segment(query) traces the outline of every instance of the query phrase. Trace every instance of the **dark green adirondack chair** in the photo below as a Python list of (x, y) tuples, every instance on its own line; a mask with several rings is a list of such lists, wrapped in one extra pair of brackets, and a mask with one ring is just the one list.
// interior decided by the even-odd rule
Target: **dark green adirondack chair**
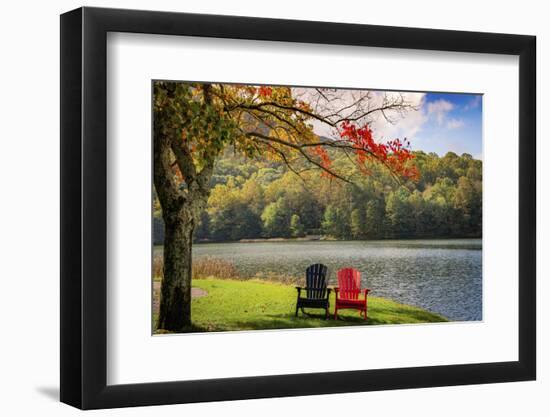
[(299, 308), (305, 314), (304, 308), (325, 309), (325, 318), (328, 318), (329, 312), (329, 300), (331, 289), (327, 288), (327, 266), (320, 264), (312, 264), (306, 270), (306, 286), (304, 287), (297, 286), (296, 288), (298, 293), (297, 297), (296, 310), (295, 314), (297, 317)]

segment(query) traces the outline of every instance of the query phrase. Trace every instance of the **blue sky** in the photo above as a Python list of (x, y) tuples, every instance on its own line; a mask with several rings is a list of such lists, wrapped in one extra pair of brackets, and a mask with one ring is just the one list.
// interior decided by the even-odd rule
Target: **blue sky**
[(424, 116), (424, 120), (415, 134), (410, 138), (412, 148), (437, 153), (441, 156), (450, 150), (458, 154), (468, 153), (478, 159), (482, 159), (482, 95), (465, 94), (427, 93), (423, 98), (420, 111)]

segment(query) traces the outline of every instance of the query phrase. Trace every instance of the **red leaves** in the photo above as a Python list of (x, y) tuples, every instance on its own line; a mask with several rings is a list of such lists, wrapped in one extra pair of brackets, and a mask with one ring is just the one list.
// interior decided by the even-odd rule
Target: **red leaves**
[(373, 138), (372, 131), (368, 126), (368, 125), (358, 128), (353, 124), (348, 121), (344, 121), (341, 126), (342, 130), (341, 135), (342, 139), (346, 139), (352, 143), (357, 154), (362, 160), (366, 153), (369, 153), (384, 161), (387, 159), (388, 149), (386, 145), (376, 143)]
[(372, 157), (382, 162), (391, 170), (395, 173), (409, 179), (417, 180), (419, 175), (416, 166), (406, 163), (415, 158), (409, 149), (410, 145), (410, 141), (403, 142), (397, 138), (386, 143), (378, 143), (374, 140), (372, 130), (366, 125), (359, 127), (348, 121), (344, 121), (341, 125), (341, 138), (349, 142), (356, 154), (359, 169), (364, 173), (368, 172), (365, 163), (368, 156)]
[(258, 92), (260, 97), (270, 97), (273, 91), (274, 90), (270, 87), (263, 86), (259, 87)]
[(256, 94), (257, 89), (253, 86), (245, 86), (245, 90), (251, 95), (254, 96), (252, 95)]
[[(326, 170), (329, 170), (331, 166), (332, 162), (326, 150), (321, 146), (316, 146), (312, 148), (312, 152), (319, 157), (320, 161), (320, 165)], [(323, 171), (321, 175), (321, 176), (326, 177), (331, 177), (331, 176), (328, 171)]]
[(272, 87), (264, 86), (258, 86), (260, 87), (250, 85), (242, 86), (238, 85), (238, 87), (242, 89), (251, 96), (256, 96), (254, 95), (258, 94), (258, 97), (267, 98), (271, 97), (273, 93), (273, 89)]

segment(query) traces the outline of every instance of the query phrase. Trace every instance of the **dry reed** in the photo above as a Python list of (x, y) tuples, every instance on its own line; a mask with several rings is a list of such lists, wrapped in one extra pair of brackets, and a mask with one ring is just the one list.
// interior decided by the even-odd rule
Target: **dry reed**
[[(194, 279), (213, 277), (223, 279), (237, 279), (241, 278), (239, 272), (233, 263), (224, 259), (207, 256), (193, 260), (192, 277)], [(158, 254), (154, 256), (153, 263), (153, 278), (160, 281), (163, 277), (163, 254)]]

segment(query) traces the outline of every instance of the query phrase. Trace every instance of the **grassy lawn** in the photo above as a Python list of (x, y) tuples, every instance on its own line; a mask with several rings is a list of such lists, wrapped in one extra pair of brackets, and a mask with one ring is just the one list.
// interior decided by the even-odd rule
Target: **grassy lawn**
[[(223, 279), (193, 279), (193, 287), (207, 291), (208, 295), (192, 300), (193, 328), (186, 331), (218, 331), (328, 327), (358, 325), (420, 323), (448, 321), (443, 317), (415, 307), (401, 304), (382, 298), (368, 296), (368, 320), (364, 321), (357, 310), (339, 310), (339, 320), (333, 320), (334, 294), (331, 295), (331, 319), (324, 320), (324, 310), (310, 310), (311, 316), (305, 316), (299, 311), (298, 318), (294, 316), (297, 292), (294, 286), (256, 280), (244, 281)], [(154, 319), (156, 324), (156, 313)]]

